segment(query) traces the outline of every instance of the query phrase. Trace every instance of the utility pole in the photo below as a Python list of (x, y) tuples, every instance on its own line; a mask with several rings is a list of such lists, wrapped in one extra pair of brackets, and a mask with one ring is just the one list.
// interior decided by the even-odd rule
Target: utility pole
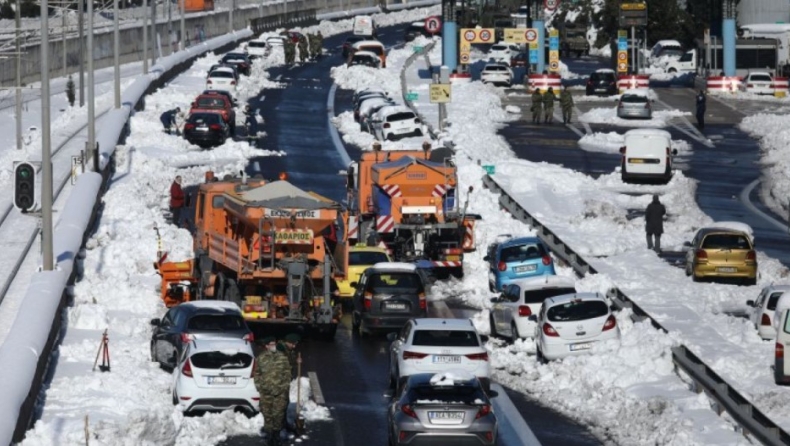
[(172, 0), (166, 0), (168, 5), (167, 13), (168, 19), (168, 24), (167, 28), (168, 34), (168, 39), (167, 43), (169, 47), (171, 54), (173, 49), (172, 47), (173, 39), (172, 16), (172, 9), (171, 4), (172, 6)]
[(84, 0), (78, 0), (78, 16), (79, 50), (79, 95), (80, 107), (85, 106), (85, 84), (84, 73), (85, 69), (84, 46)]
[(147, 57), (148, 46), (147, 42), (148, 36), (148, 15), (149, 13), (147, 0), (143, 0), (144, 19), (143, 24), (143, 74), (148, 74), (148, 55)]
[(15, 102), (16, 136), (16, 146), (18, 150), (22, 150), (22, 107), (21, 74), (21, 23), (20, 0), (16, 0), (15, 21), (16, 47), (16, 79)]
[(53, 245), (53, 223), (52, 218), (53, 188), (50, 131), (50, 87), (49, 82), (50, 76), (48, 63), (49, 43), (48, 18), (48, 0), (41, 0), (40, 6), (41, 24), (41, 97), (42, 119), (42, 185), (41, 198), (43, 270), (52, 271), (54, 266)]
[(179, 0), (180, 10), (181, 14), (180, 19), (180, 28), (181, 32), (180, 39), (180, 46), (182, 50), (186, 49), (185, 18), (185, 0)]
[(150, 38), (151, 52), (151, 66), (156, 65), (156, 43), (157, 39), (156, 20), (156, 9), (157, 9), (155, 0), (150, 2), (151, 10), (151, 34)]
[(113, 16), (114, 26), (114, 86), (115, 108), (118, 109), (121, 107), (121, 102), (120, 83), (121, 79), (120, 72), (120, 58), (119, 41), (120, 37), (119, 32), (119, 0), (114, 0), (114, 12)]
[(95, 99), (94, 94), (95, 92), (94, 83), (94, 17), (93, 0), (88, 0), (88, 26), (87, 55), (88, 63), (87, 67), (88, 79), (88, 153), (94, 153), (96, 145), (95, 128)]
[(63, 71), (63, 77), (65, 78), (67, 75), (67, 65), (66, 28), (66, 10), (67, 5), (64, 1), (61, 11), (62, 17), (62, 41), (63, 65), (62, 63)]
[(234, 31), (233, 18), (233, 12), (235, 5), (235, 1), (234, 0), (230, 0), (229, 17), (229, 28), (228, 32), (231, 33)]

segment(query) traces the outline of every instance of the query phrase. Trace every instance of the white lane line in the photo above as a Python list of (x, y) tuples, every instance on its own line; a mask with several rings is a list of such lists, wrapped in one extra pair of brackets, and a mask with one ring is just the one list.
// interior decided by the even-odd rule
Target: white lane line
[(498, 396), (491, 399), (499, 424), (499, 437), (502, 441), (500, 444), (511, 446), (540, 446), (541, 444), (522, 417), (505, 391), (499, 384), (492, 384), (491, 389), (499, 394)]
[[(710, 148), (715, 148), (715, 146), (706, 136), (699, 132), (696, 128), (684, 115), (678, 118), (683, 121), (684, 124), (686, 124), (685, 128), (678, 124), (672, 123), (670, 121), (670, 125), (695, 140)], [(667, 110), (675, 110), (670, 105), (659, 99), (656, 102), (663, 106)]]
[(739, 196), (740, 201), (753, 213), (761, 217), (782, 231), (787, 231), (790, 229), (787, 224), (779, 221), (767, 214), (759, 210), (750, 200), (750, 195), (752, 191), (760, 182), (759, 178), (758, 180), (755, 180), (743, 189)]
[(317, 404), (322, 405), (326, 405), (325, 401), (318, 379), (316, 372), (308, 371), (308, 376), (314, 400)]
[[(581, 138), (585, 136), (581, 131), (571, 124), (563, 124), (571, 130)], [(562, 120), (562, 115), (561, 110), (559, 110), (555, 108), (553, 112), (553, 116), (556, 121), (558, 121), (558, 122)], [(578, 112), (577, 115), (578, 117)]]
[(261, 172), (261, 168), (259, 163), (258, 161), (254, 161), (253, 164), (253, 170), (256, 172)]
[(327, 116), (330, 133), (332, 140), (345, 168), (351, 164), (350, 157), (340, 138), (338, 130), (332, 122), (335, 114), (334, 111), (334, 107), (337, 85), (333, 83), (332, 87), (330, 89), (327, 100)]
[(586, 134), (590, 135), (593, 133), (591, 128), (589, 124), (587, 122), (583, 122), (578, 119), (578, 117), (582, 114), (579, 108), (575, 106), (574, 107), (574, 112), (577, 118), (576, 122), (580, 123), (584, 129)]

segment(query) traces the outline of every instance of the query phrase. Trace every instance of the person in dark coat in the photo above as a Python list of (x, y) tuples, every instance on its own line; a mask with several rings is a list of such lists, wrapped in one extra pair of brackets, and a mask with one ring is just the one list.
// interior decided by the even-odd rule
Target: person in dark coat
[(706, 110), (706, 96), (704, 90), (700, 90), (696, 98), (696, 117), (698, 124), (700, 130), (704, 129), (704, 117)]
[(657, 253), (660, 252), (660, 239), (663, 232), (663, 219), (666, 213), (666, 210), (664, 206), (659, 200), (658, 195), (653, 195), (652, 201), (647, 207), (645, 212), (646, 232), (647, 245), (648, 249), (654, 249)]
[(171, 185), (170, 190), (170, 208), (172, 215), (172, 221), (175, 226), (180, 228), (181, 217), (181, 213), (186, 204), (186, 197), (181, 186), (182, 179), (181, 176), (177, 176)]
[(166, 133), (171, 134), (174, 129), (176, 134), (180, 134), (177, 124), (176, 120), (178, 115), (181, 111), (180, 107), (176, 107), (175, 109), (169, 110), (165, 112), (160, 116), (160, 120), (164, 127)]
[(257, 137), (258, 130), (257, 129), (257, 120), (255, 114), (249, 105), (246, 105), (244, 109), (245, 119), (245, 125), (246, 125), (248, 141), (249, 141), (251, 145), (255, 145), (253, 140)]

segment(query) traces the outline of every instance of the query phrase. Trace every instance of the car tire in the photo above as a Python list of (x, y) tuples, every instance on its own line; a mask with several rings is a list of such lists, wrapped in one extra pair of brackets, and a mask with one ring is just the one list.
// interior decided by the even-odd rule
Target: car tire
[(174, 389), (172, 393), (172, 404), (175, 406), (179, 405), (178, 404), (178, 398), (176, 394), (175, 389)]
[(695, 282), (700, 282), (703, 280), (697, 276), (692, 272), (691, 277), (692, 275), (692, 280)]
[(515, 343), (517, 339), (521, 338), (520, 333), (519, 335), (518, 329), (515, 323), (511, 323), (511, 342)]
[(548, 362), (542, 353), (542, 352), (539, 347), (536, 350), (536, 358), (538, 363), (541, 364), (547, 364)]
[(497, 338), (499, 335), (496, 328), (494, 317), (491, 315), (489, 315), (490, 331), (490, 337), (495, 338)]
[(150, 345), (150, 361), (153, 362), (159, 362), (157, 358), (156, 359), (155, 347), (155, 343), (152, 341)]
[(388, 134), (385, 139), (389, 141), (394, 141), (395, 139), (395, 135), (393, 134)]
[(496, 292), (495, 287), (490, 283), (492, 282), (489, 282), (488, 287), (490, 292)]
[(677, 73), (677, 70), (674, 68), (670, 68), (668, 71), (668, 73), (673, 74), (673, 73)]
[(360, 327), (360, 323), (358, 314), (356, 312), (352, 312), (352, 333), (354, 334), (358, 334)]
[(684, 268), (685, 275), (687, 276), (687, 277), (692, 275), (692, 271), (687, 262)]

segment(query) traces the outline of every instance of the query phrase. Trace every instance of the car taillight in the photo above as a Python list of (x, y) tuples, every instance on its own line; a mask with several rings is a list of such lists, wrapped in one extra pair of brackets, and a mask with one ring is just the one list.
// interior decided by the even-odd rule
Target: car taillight
[(779, 359), (783, 359), (784, 349), (783, 344), (778, 342), (775, 345), (775, 358)]
[(624, 108), (624, 104), (622, 103), (621, 102), (618, 106), (619, 109), (620, 107), (620, 109)]
[(750, 250), (747, 254), (746, 257), (746, 261), (756, 261), (756, 253), (754, 250)]
[(186, 130), (194, 129), (195, 127), (195, 125), (190, 123), (187, 123), (184, 128)]
[(588, 86), (593, 84), (592, 80), (588, 80), (587, 83)]
[(506, 271), (507, 267), (506, 263), (501, 261), (498, 264), (498, 270), (503, 272)]
[(254, 339), (254, 335), (251, 331), (250, 333), (245, 334), (242, 339), (248, 342), (254, 342), (255, 338)]
[(748, 83), (747, 86), (747, 88), (753, 88), (754, 86), (754, 84)]
[(419, 118), (415, 118), (414, 121), (417, 125), (418, 124), (420, 123)]
[(666, 155), (667, 157), (670, 156), (671, 152), (670, 147), (667, 147), (666, 150)]
[(549, 324), (548, 323), (544, 323), (542, 327), (542, 330), (545, 335), (551, 337), (558, 337), (559, 335), (555, 329)]
[(182, 368), (182, 374), (185, 376), (189, 377), (193, 377), (193, 374), (191, 368), (191, 360), (187, 359), (185, 362), (184, 366)]
[(410, 405), (405, 405), (401, 406), (401, 411), (408, 416), (412, 417), (416, 419), (417, 417), (416, 413), (414, 411)]
[(767, 314), (763, 313), (761, 319), (761, 325), (764, 326), (768, 326), (772, 325), (770, 318)]
[(695, 253), (695, 257), (699, 260), (700, 259), (707, 259), (708, 257), (707, 253), (706, 251), (702, 249), (698, 249)]
[(488, 361), (489, 359), (487, 352), (482, 353), (470, 354), (465, 355), (466, 358), (470, 360)]
[(217, 131), (221, 130), (221, 126), (217, 124), (212, 124), (208, 127), (212, 130), (216, 130)]
[(489, 405), (481, 405), (479, 409), (477, 414), (475, 418), (478, 419), (483, 417), (491, 413), (491, 406)]
[(491, 443), (494, 441), (494, 436), (493, 431), (486, 431), (484, 434), (487, 441)]
[(403, 355), (403, 360), (416, 359), (422, 359), (428, 356), (428, 354), (408, 351), (404, 351), (402, 357)]
[(616, 327), (616, 320), (614, 316), (610, 315), (607, 319), (603, 327), (603, 331), (607, 331)]
[(551, 264), (552, 262), (552, 260), (550, 256), (548, 255), (546, 255), (542, 257), (542, 264), (547, 266)]
[(385, 123), (383, 126), (383, 128), (389, 128), (391, 127), (390, 123)]
[(518, 315), (521, 317), (527, 317), (532, 315), (532, 312), (530, 307), (526, 305), (522, 305), (518, 307)]
[(419, 293), (418, 297), (419, 301), (419, 306), (421, 310), (427, 310), (427, 302), (426, 295), (423, 293)]
[(208, 78), (207, 83), (207, 84), (211, 85), (213, 83), (210, 78), (209, 80)]
[(371, 309), (372, 303), (372, 294), (368, 292), (366, 292), (364, 296), (364, 301), (363, 303), (365, 310), (369, 311)]
[(194, 340), (195, 339), (194, 335), (185, 333), (181, 333), (180, 338), (181, 342), (186, 344)]
[(236, 85), (236, 82), (235, 81), (231, 81), (230, 84), (231, 85)]

